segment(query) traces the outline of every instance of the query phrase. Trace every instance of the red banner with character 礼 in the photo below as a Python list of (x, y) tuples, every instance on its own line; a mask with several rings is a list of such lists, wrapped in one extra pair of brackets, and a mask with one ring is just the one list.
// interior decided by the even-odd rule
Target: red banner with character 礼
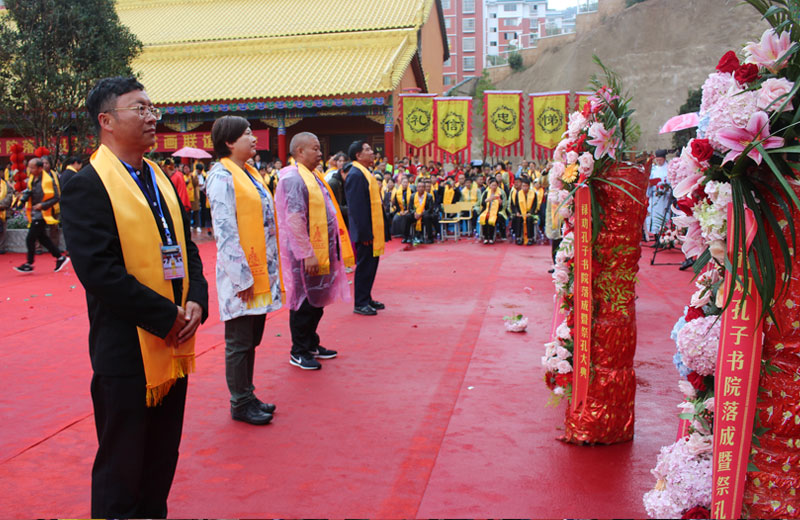
[[(744, 290), (744, 260), (742, 251), (734, 251), (734, 223), (733, 204), (728, 205), (728, 258), (739, 257), (733, 294), (729, 293), (734, 274), (727, 270), (725, 278), (725, 301), (729, 303), (723, 312), (715, 378), (712, 497), (712, 517), (718, 519), (733, 519), (741, 517), (745, 482), (749, 461), (759, 382), (763, 341), (763, 322), (760, 318), (761, 300), (754, 286), (752, 275), (748, 276), (747, 291)], [(745, 208), (745, 241), (742, 250), (748, 252), (757, 232), (757, 224), (752, 210)]]

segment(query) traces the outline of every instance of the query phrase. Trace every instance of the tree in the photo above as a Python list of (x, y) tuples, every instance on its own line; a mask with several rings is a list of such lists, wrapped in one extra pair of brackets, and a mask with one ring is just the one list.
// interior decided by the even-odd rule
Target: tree
[[(679, 108), (679, 115), (689, 113), (698, 112), (700, 108), (702, 97), (702, 89), (690, 89), (688, 92), (687, 101)], [(696, 128), (692, 128), (678, 131), (673, 134), (672, 142), (673, 148), (679, 151), (696, 135)]]
[(37, 146), (47, 146), (56, 159), (60, 156), (62, 138), (67, 137), (70, 153), (81, 152), (87, 149), (93, 129), (85, 110), (85, 99), (92, 86), (102, 77), (133, 74), (130, 63), (141, 52), (142, 44), (128, 28), (122, 25), (116, 13), (114, 0), (5, 0), (6, 14), (0, 25), (0, 116), (5, 124), (13, 126), (20, 136), (33, 138)]
[(518, 51), (513, 51), (515, 52), (510, 53), (508, 57), (508, 62), (510, 67), (513, 71), (518, 72), (523, 69), (523, 59), (521, 55)]

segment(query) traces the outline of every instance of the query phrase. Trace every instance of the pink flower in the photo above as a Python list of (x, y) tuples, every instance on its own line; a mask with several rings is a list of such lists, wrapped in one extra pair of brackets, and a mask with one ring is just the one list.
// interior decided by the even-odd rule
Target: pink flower
[(573, 151), (568, 151), (570, 152), (567, 152), (565, 157), (567, 165), (571, 165), (576, 163), (579, 157), (577, 152)]
[(794, 109), (792, 102), (787, 96), (791, 91), (795, 84), (784, 78), (770, 78), (763, 82), (761, 88), (758, 92), (757, 103), (758, 108), (764, 110), (777, 111), (788, 99), (788, 104), (784, 107), (783, 111), (789, 111)]
[(704, 173), (692, 173), (680, 181), (678, 185), (673, 188), (673, 193), (676, 199), (682, 199), (692, 194), (704, 178)]
[(786, 66), (785, 61), (778, 66), (777, 61), (784, 56), (791, 46), (790, 32), (784, 32), (779, 36), (775, 33), (774, 29), (770, 28), (765, 31), (762, 36), (760, 42), (751, 42), (745, 46), (745, 63), (753, 63), (774, 72)]
[(587, 125), (587, 119), (583, 116), (581, 112), (574, 112), (569, 116), (569, 120), (567, 133), (570, 139), (576, 139), (578, 135)]
[(563, 161), (563, 154), (565, 153), (567, 145), (571, 142), (569, 138), (566, 138), (561, 140), (554, 151), (553, 159), (556, 161)]
[(598, 160), (602, 157), (607, 154), (615, 160), (616, 148), (620, 142), (614, 136), (615, 133), (613, 129), (609, 130), (605, 129), (602, 123), (596, 122), (589, 127), (588, 135), (593, 138), (586, 143), (596, 147), (594, 154), (594, 158)]
[[(764, 111), (758, 111), (751, 116), (746, 128), (729, 127), (722, 130), (717, 134), (717, 138), (720, 143), (731, 150), (725, 157), (723, 163), (737, 159), (750, 144), (760, 142), (764, 149), (778, 148), (784, 146), (784, 139), (780, 137), (770, 137), (769, 117)], [(755, 162), (760, 165), (762, 157), (759, 151), (753, 147), (747, 155)]]
[(579, 172), (583, 175), (588, 175), (592, 172), (595, 162), (593, 157), (589, 152), (585, 152), (581, 154), (578, 160), (579, 164)]

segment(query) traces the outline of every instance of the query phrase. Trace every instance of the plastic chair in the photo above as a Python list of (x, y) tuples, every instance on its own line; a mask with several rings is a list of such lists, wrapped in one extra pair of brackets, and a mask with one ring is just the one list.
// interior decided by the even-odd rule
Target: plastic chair
[[(439, 222), (442, 241), (445, 240), (449, 237), (453, 237), (458, 243), (460, 235), (460, 224), (461, 220), (459, 216), (460, 212), (459, 203), (454, 204), (443, 204), (442, 209), (443, 215)], [(454, 230), (452, 235), (447, 235), (447, 227), (449, 224), (453, 224)]]
[[(473, 235), (472, 222), (474, 208), (473, 203), (464, 201), (455, 204), (459, 208), (458, 210), (459, 222), (466, 222), (467, 226), (467, 235), (469, 236)], [(461, 215), (462, 212), (469, 212), (466, 216)]]

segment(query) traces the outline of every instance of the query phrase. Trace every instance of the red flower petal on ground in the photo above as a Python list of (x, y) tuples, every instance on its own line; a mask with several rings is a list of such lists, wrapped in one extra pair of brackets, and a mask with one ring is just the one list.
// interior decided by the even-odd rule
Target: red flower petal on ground
[(734, 51), (727, 51), (720, 60), (716, 68), (719, 72), (728, 73), (733, 73), (740, 67), (740, 63), (738, 57)]
[(697, 373), (693, 371), (686, 376), (688, 380), (697, 391), (702, 392), (707, 390), (706, 384), (705, 386), (704, 381), (704, 377)]

